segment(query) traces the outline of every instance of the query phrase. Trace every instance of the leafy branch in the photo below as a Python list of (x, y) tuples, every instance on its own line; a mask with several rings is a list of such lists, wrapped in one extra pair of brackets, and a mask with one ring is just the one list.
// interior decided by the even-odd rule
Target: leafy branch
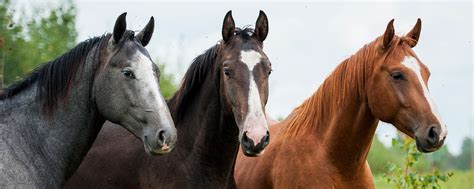
[(441, 188), (440, 183), (443, 182), (447, 182), (454, 174), (450, 172), (446, 174), (442, 174), (439, 170), (435, 170), (431, 173), (425, 174), (420, 174), (414, 171), (413, 167), (418, 161), (423, 154), (416, 149), (416, 145), (413, 139), (407, 138), (400, 141), (396, 139), (392, 139), (392, 147), (397, 149), (405, 155), (404, 161), (402, 167), (389, 161), (386, 165), (386, 169), (387, 171), (384, 176), (388, 183), (392, 184), (398, 189), (420, 189), (431, 188), (436, 189)]

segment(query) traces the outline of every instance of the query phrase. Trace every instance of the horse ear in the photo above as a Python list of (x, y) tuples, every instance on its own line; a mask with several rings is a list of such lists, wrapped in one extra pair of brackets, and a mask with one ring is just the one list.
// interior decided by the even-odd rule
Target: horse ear
[(422, 19), (418, 18), (416, 23), (414, 27), (406, 36), (407, 37), (413, 39), (413, 42), (409, 43), (409, 44), (412, 48), (416, 46), (420, 36), (421, 30), (421, 20)]
[(226, 14), (223, 22), (222, 35), (224, 42), (228, 42), (234, 35), (235, 29), (235, 23), (232, 16), (232, 12), (231, 10), (226, 13), (228, 14)]
[(388, 49), (392, 40), (394, 36), (395, 30), (394, 32), (394, 28), (393, 24), (394, 20), (393, 18), (388, 24), (386, 28), (386, 30), (383, 36), (383, 49)]
[(256, 36), (257, 39), (262, 42), (266, 39), (268, 32), (268, 20), (266, 14), (261, 10), (260, 9), (259, 15), (258, 19), (257, 17), (255, 32), (254, 32)]
[(113, 38), (115, 43), (118, 43), (122, 37), (124, 33), (126, 30), (126, 12), (124, 12), (118, 17), (115, 23), (114, 29), (113, 32)]
[(141, 43), (144, 47), (148, 44), (152, 36), (154, 29), (154, 17), (152, 16), (147, 24), (144, 29), (139, 32), (136, 37), (138, 38)]

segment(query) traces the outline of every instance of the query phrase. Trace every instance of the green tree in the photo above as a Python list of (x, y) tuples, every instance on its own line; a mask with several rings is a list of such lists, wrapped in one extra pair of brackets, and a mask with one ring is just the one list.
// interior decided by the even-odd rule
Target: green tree
[[(172, 73), (168, 73), (164, 64), (159, 64), (160, 72), (161, 70), (160, 83), (160, 89), (165, 99), (167, 99), (171, 97), (176, 91), (178, 87), (176, 83), (175, 84), (174, 76)], [(155, 61), (158, 62), (160, 61)]]
[(5, 74), (11, 69), (12, 65), (19, 65), (22, 52), (14, 50), (17, 49), (21, 49), (22, 46), (24, 46), (25, 42), (22, 35), (22, 26), (14, 23), (13, 18), (14, 10), (13, 12), (11, 1), (9, 0), (0, 0), (0, 71), (1, 76), (0, 85), (3, 85), (4, 82), (9, 83), (9, 74)]
[(440, 169), (441, 170), (451, 170), (455, 168), (455, 157), (448, 151), (448, 147), (449, 146), (445, 145), (444, 146), (437, 150), (436, 152), (432, 153), (426, 155), (426, 159), (427, 157), (428, 161), (431, 160), (431, 167)]
[(474, 151), (474, 144), (473, 146), (474, 141), (470, 138), (465, 138), (463, 141), (461, 149), (461, 154), (459, 154), (456, 158), (455, 163), (456, 161), (456, 168), (463, 170), (468, 170), (472, 168), (473, 168), (474, 164), (472, 155)]
[(9, 0), (0, 0), (3, 1), (0, 7), (6, 9), (5, 17), (2, 15), (2, 10), (0, 10), (0, 16), (6, 19), (2, 19), (4, 23), (11, 23), (9, 24), (3, 24), (0, 26), (7, 26), (5, 34), (5, 46), (6, 52), (4, 56), (5, 63), (4, 68), (4, 78), (5, 84), (10, 84), (36, 67), (53, 59), (64, 53), (71, 48), (75, 46), (77, 37), (77, 33), (75, 27), (75, 23), (76, 11), (74, 3), (70, 0), (62, 2), (59, 6), (51, 9), (44, 7), (36, 7), (33, 9), (34, 15), (47, 15), (47, 16), (36, 18), (28, 18), (22, 17), (16, 22), (20, 24), (13, 24), (12, 17), (13, 13), (11, 9)]

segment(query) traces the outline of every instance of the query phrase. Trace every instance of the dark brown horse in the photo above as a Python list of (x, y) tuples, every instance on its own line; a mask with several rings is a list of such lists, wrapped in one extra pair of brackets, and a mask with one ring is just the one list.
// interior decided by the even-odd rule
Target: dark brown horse
[(393, 19), (388, 25), (384, 35), (363, 47), (355, 54), (341, 63), (324, 82), (315, 94), (294, 110), (290, 116), (280, 123), (270, 127), (273, 142), (266, 148), (266, 152), (262, 156), (250, 159), (239, 155), (236, 163), (235, 178), (238, 188), (373, 188), (373, 178), (366, 159), (379, 120), (391, 123), (398, 129), (416, 140), (418, 149), (423, 152), (432, 152), (441, 147), (447, 134), (447, 130), (436, 110), (426, 85), (430, 74), (428, 69), (420, 60), (412, 49), (417, 44), (421, 29), (421, 19), (417, 22), (414, 28), (404, 37), (394, 36)]
[(269, 142), (267, 123), (265, 119), (265, 107), (268, 96), (268, 78), (271, 71), (271, 64), (264, 52), (262, 43), (266, 38), (268, 30), (268, 21), (266, 15), (261, 11), (256, 23), (256, 29), (236, 29), (230, 10), (225, 17), (222, 31), (223, 41), (196, 58), (186, 73), (180, 88), (168, 102), (172, 116), (178, 130), (178, 140), (174, 152), (166, 156), (155, 158), (144, 153), (140, 143), (135, 137), (119, 127), (105, 127), (91, 150), (72, 179), (68, 183), (68, 188), (221, 188), (235, 188), (233, 173), (235, 159), (237, 155), (240, 140), (242, 144), (242, 148), (246, 155), (255, 156), (259, 154)]

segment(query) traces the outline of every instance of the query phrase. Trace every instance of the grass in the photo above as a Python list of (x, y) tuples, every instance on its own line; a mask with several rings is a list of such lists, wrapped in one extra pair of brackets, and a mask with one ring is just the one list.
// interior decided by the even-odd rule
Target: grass
[[(454, 173), (453, 177), (452, 177), (445, 183), (441, 183), (441, 188), (446, 189), (473, 189), (474, 187), (474, 170), (471, 170), (467, 171), (453, 171)], [(375, 186), (378, 189), (390, 189), (394, 188), (394, 186), (387, 183), (386, 179), (381, 175), (377, 175), (379, 176), (374, 176)]]

